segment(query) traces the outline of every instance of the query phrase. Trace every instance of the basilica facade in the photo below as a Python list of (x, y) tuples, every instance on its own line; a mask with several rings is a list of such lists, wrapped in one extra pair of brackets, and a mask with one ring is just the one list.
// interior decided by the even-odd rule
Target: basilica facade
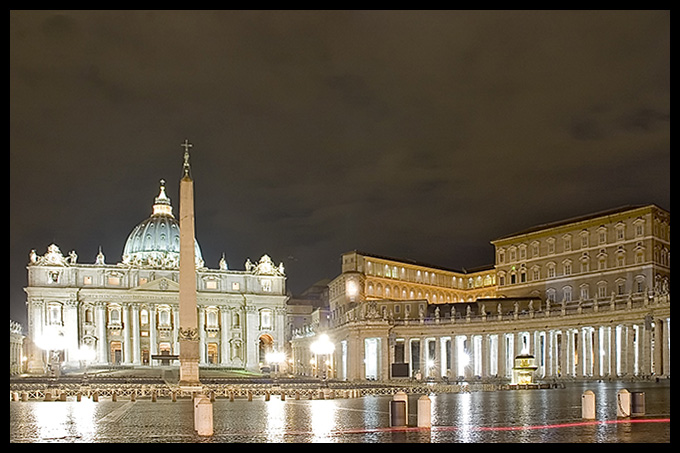
[[(165, 182), (161, 181), (159, 194), (154, 201), (151, 215), (133, 228), (126, 241), (120, 262), (108, 264), (101, 250), (92, 263), (81, 263), (75, 251), (64, 255), (56, 244), (51, 244), (43, 255), (31, 250), (28, 266), (27, 302), (29, 343), (26, 347), (28, 372), (41, 374), (57, 364), (66, 368), (126, 366), (152, 366), (171, 363), (179, 352), (179, 224), (173, 213), (171, 202), (165, 191)], [(200, 247), (197, 241), (195, 247), (200, 365), (258, 371), (267, 361), (267, 354), (284, 350), (286, 315), (286, 278), (283, 264), (276, 265), (266, 253), (257, 261), (246, 260), (244, 271), (229, 269), (223, 256), (217, 268), (207, 268), (203, 260)]]

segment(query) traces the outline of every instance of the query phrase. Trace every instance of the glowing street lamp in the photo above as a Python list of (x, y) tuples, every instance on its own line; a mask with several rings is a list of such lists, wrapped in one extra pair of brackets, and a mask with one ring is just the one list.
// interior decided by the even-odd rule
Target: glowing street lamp
[(267, 353), (265, 357), (267, 364), (273, 365), (273, 369), (276, 374), (280, 371), (280, 364), (286, 361), (285, 353), (281, 352), (273, 351)]
[[(335, 351), (335, 346), (330, 340), (327, 334), (321, 334), (317, 340), (310, 345), (310, 349), (312, 353), (316, 355), (329, 356), (326, 360), (322, 361), (321, 363), (325, 364), (323, 374), (324, 380), (327, 376), (327, 370), (330, 363), (330, 355)], [(316, 364), (320, 361), (315, 360)]]
[(60, 353), (66, 349), (67, 345), (66, 339), (61, 330), (53, 326), (47, 326), (41, 335), (37, 336), (35, 340), (36, 346), (48, 354), (48, 362), (56, 378), (60, 376)]

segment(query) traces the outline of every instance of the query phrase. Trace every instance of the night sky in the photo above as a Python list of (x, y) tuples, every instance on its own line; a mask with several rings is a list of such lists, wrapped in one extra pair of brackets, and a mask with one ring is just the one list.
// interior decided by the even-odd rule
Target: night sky
[(216, 268), (223, 252), (231, 269), (243, 269), (246, 258), (255, 260), (265, 253), (286, 266), (289, 289), (297, 294), (318, 280), (340, 274), (340, 254), (355, 249), (460, 269), (494, 263), (492, 239), (534, 225), (630, 204), (653, 203), (670, 210), (670, 12), (397, 11), (73, 12), (10, 11), (10, 318), (25, 324), (26, 265), (31, 248), (42, 256), (52, 241), (66, 254), (75, 248), (80, 262), (93, 263), (100, 245), (108, 263), (119, 263), (126, 238), (135, 225), (148, 217), (162, 177), (177, 215), (184, 139), (192, 141), (192, 172), (195, 182), (197, 239), (208, 267)]

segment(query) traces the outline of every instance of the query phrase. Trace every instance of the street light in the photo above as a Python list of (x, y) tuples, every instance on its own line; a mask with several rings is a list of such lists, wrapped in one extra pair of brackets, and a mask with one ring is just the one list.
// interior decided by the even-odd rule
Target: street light
[[(335, 346), (330, 340), (327, 334), (321, 334), (317, 340), (310, 345), (310, 349), (313, 354), (318, 355), (325, 355), (329, 356), (335, 351)], [(329, 359), (327, 359), (322, 362), (325, 366), (324, 367), (323, 378), (326, 378), (328, 366), (330, 363)], [(319, 361), (314, 361), (317, 363)]]
[(35, 342), (36, 346), (48, 354), (48, 363), (55, 377), (60, 377), (61, 353), (67, 348), (67, 343), (63, 333), (60, 329), (54, 326), (46, 326), (42, 334), (41, 334), (36, 337)]
[(280, 370), (280, 364), (286, 361), (285, 353), (281, 352), (273, 351), (266, 354), (265, 359), (268, 364), (274, 365), (274, 372), (276, 376)]

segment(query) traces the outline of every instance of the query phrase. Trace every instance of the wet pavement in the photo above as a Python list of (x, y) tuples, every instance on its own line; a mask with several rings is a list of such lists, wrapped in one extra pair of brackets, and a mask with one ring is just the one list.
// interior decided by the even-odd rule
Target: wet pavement
[[(270, 402), (258, 397), (250, 402), (245, 399), (217, 399), (213, 405), (214, 436), (201, 438), (194, 431), (191, 399), (149, 401), (144, 399), (94, 402), (90, 400), (58, 402), (10, 402), (10, 442), (177, 442), (384, 442), (519, 442), (538, 443), (608, 442), (661, 443), (670, 442), (670, 382), (660, 383), (599, 383), (569, 384), (563, 389), (521, 390), (430, 395), (432, 403), (432, 429), (416, 429), (418, 395), (409, 395), (409, 428), (389, 428), (389, 404), (391, 396), (368, 396), (352, 399), (314, 400), (280, 400), (278, 396), (272, 396)], [(644, 417), (616, 420), (616, 392), (622, 388), (645, 392), (646, 411)], [(581, 395), (587, 388), (596, 394), (597, 421), (581, 420)]]

